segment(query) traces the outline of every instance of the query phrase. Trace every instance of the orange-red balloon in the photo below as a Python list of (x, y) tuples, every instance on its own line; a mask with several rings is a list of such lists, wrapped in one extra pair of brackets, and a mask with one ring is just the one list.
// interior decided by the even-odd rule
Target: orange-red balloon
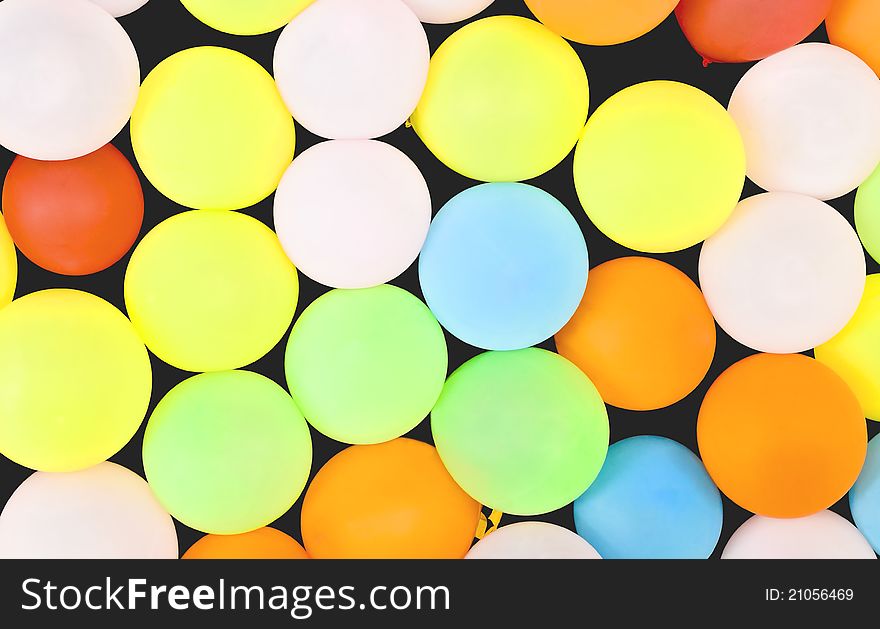
[(833, 0), (681, 0), (675, 11), (680, 26), (693, 47), (707, 62), (721, 62), (734, 63), (758, 60), (795, 45), (809, 35), (822, 23), (829, 11)]
[(76, 159), (61, 161), (39, 161), (20, 156), (15, 159), (8, 172), (3, 190), (2, 205), (8, 228), (12, 239), (25, 256), (40, 267), (64, 275), (86, 275), (106, 269), (124, 256), (135, 242), (143, 221), (144, 199), (138, 176), (124, 155), (109, 144), (92, 153)]
[(826, 25), (830, 43), (846, 49), (860, 57), (864, 61), (880, 76), (880, 3), (876, 0), (835, 0), (826, 20)]
[(737, 362), (723, 373), (710, 388), (700, 410), (697, 425), (699, 451), (710, 475), (721, 491), (741, 507), (764, 516), (786, 518), (807, 516), (827, 508), (846, 494), (857, 478), (865, 459), (867, 443), (866, 423), (859, 402), (843, 380), (824, 364), (801, 354), (757, 354)]
[(586, 291), (580, 305), (571, 320), (556, 336), (556, 345), (560, 354), (581, 368), (595, 385), (605, 403), (631, 410), (650, 410), (665, 407), (682, 399), (697, 387), (710, 367), (715, 351), (716, 333), (714, 320), (699, 288), (683, 273), (671, 265), (646, 257), (626, 257), (607, 262), (591, 270)]
[(472, 543), (479, 518), (480, 504), (468, 496), (453, 480), (444, 467), (434, 446), (410, 439), (400, 438), (380, 444), (352, 446), (342, 451), (325, 464), (314, 478), (305, 496), (302, 511), (302, 533), (306, 550), (312, 558), (463, 558)]
[(594, 45), (611, 45), (631, 41), (645, 34), (663, 22), (672, 12), (679, 0), (526, 0), (526, 4), (539, 21), (556, 33), (566, 38), (580, 43)]
[(264, 527), (247, 533), (235, 535), (218, 535), (210, 534), (201, 538), (187, 550), (181, 559), (309, 559), (308, 555), (303, 547), (294, 539), (288, 535), (276, 529), (269, 527)]

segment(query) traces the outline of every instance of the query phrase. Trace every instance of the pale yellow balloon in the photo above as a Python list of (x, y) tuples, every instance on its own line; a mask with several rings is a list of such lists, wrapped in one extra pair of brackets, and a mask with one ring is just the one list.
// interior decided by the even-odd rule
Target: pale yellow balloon
[(284, 26), (315, 0), (182, 0), (183, 5), (198, 19), (209, 26), (219, 31), (236, 35), (257, 35), (272, 32)]
[(17, 280), (17, 258), (15, 248), (1, 213), (0, 216), (0, 307), (7, 305), (12, 301), (16, 286)]
[(815, 348), (815, 358), (830, 367), (847, 383), (862, 405), (866, 418), (880, 422), (880, 274), (868, 275), (861, 302), (849, 323), (832, 339)]

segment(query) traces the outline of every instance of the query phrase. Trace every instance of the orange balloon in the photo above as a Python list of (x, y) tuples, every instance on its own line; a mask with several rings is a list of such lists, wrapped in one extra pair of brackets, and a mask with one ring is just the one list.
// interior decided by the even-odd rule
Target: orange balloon
[(833, 44), (846, 49), (858, 56), (873, 69), (876, 74), (880, 77), (880, 3), (876, 0), (835, 0), (830, 13), (826, 19), (826, 24), (829, 40)]
[(824, 364), (801, 354), (757, 354), (739, 361), (722, 373), (708, 391), (699, 413), (697, 428), (699, 450), (708, 472), (723, 493), (740, 506), (757, 514), (779, 518), (803, 517), (825, 509), (845, 495), (858, 477), (866, 456), (867, 432), (862, 410), (855, 396), (840, 377)]
[(308, 555), (301, 545), (294, 539), (288, 535), (276, 529), (269, 527), (265, 527), (247, 533), (235, 535), (220, 535), (210, 534), (201, 538), (187, 550), (181, 559), (309, 559)]
[(106, 269), (124, 256), (135, 242), (143, 221), (144, 201), (138, 176), (124, 155), (109, 144), (92, 153), (75, 159), (60, 161), (39, 161), (20, 156), (15, 159), (8, 172), (3, 188), (2, 205), (11, 237), (25, 256), (40, 267), (63, 275), (86, 275)]
[(611, 45), (631, 41), (649, 32), (665, 20), (675, 8), (680, 0), (526, 0), (526, 4), (539, 21), (556, 33), (570, 40), (585, 44), (596, 45)]
[(686, 275), (671, 265), (646, 257), (626, 257), (606, 262), (590, 271), (586, 292), (572, 319), (555, 337), (559, 353), (579, 367), (596, 386), (604, 401), (614, 406), (632, 410), (653, 410), (675, 403), (693, 391), (706, 375), (714, 356), (716, 337), (715, 324), (701, 291)]
[(382, 444), (352, 446), (342, 451), (325, 464), (313, 480), (305, 496), (301, 516), (304, 545), (312, 558), (463, 558), (472, 543), (482, 507), (461, 489), (446, 471), (435, 448), (425, 443), (405, 438), (399, 438)]

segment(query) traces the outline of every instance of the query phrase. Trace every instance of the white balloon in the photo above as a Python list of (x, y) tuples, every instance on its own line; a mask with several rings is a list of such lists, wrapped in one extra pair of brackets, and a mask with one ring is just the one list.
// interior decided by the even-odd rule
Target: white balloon
[(404, 0), (422, 22), (434, 24), (446, 24), (458, 22), (468, 19), (478, 14), (492, 4), (494, 0)]
[(777, 353), (796, 353), (812, 348), (828, 340), (844, 327), (855, 312), (864, 290), (866, 270), (864, 253), (855, 231), (835, 209), (815, 198), (789, 193), (765, 193), (742, 200), (724, 226), (704, 243), (699, 262), (700, 284), (709, 307), (720, 326), (737, 341), (757, 351)]
[(431, 200), (427, 184), (415, 164), (404, 154), (390, 145), (375, 140), (334, 140), (315, 145), (297, 157), (284, 175), (275, 196), (274, 209), (275, 227), (285, 252), (297, 268), (315, 281), (336, 288), (365, 288), (389, 282), (407, 269), (417, 257), (427, 235), (431, 218)]
[(577, 534), (563, 527), (543, 522), (521, 522), (499, 528), (486, 536), (471, 548), (465, 558), (470, 559), (601, 559), (599, 553), (586, 541)]
[(429, 63), (428, 41), (421, 23), (401, 0), (320, 0), (301, 13), (283, 30), (275, 48), (274, 61), (275, 77), (282, 97), (296, 120), (310, 131), (322, 137), (336, 139), (368, 139), (385, 135), (404, 123), (416, 106), (426, 83)]
[(747, 154), (747, 176), (765, 190), (803, 193), (824, 200), (839, 197), (853, 190), (870, 175), (880, 160), (880, 80), (868, 66), (856, 56), (842, 48), (822, 43), (808, 43), (795, 46), (762, 60), (745, 73), (734, 91), (729, 104), (729, 111), (741, 131)]
[(778, 519), (755, 515), (745, 522), (731, 537), (722, 553), (721, 559), (877, 559), (873, 549), (856, 527), (844, 518), (830, 511), (822, 511), (810, 516), (791, 519)]
[(45, 559), (51, 558), (118, 559), (176, 559), (178, 555), (178, 542), (173, 520), (158, 502), (144, 478), (110, 461), (85, 470), (68, 473), (35, 472), (16, 489), (0, 515), (0, 558)]
[(42, 160), (65, 160), (85, 155), (108, 143), (125, 125), (135, 106), (140, 82), (139, 62), (133, 44), (124, 30), (105, 10), (86, 0), (5, 0), (0, 3), (0, 144), (19, 155)]
[(119, 17), (127, 15), (137, 10), (146, 4), (149, 0), (90, 0), (103, 8), (115, 17)]

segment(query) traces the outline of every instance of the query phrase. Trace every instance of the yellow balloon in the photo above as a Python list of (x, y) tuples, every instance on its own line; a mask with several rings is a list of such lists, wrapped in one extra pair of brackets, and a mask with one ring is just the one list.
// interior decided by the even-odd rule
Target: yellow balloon
[(294, 123), (282, 101), (273, 79), (257, 62), (235, 51), (217, 47), (197, 47), (178, 52), (160, 63), (145, 79), (131, 120), (131, 136), (134, 153), (145, 175), (156, 188), (173, 201), (190, 208), (225, 210), (245, 208), (263, 200), (275, 190), (294, 153), (295, 135)]
[(451, 169), (470, 178), (491, 182), (527, 180), (540, 175), (560, 163), (576, 143), (587, 117), (589, 101), (588, 79), (579, 57), (567, 42), (537, 22), (516, 16), (497, 16), (478, 20), (458, 30), (443, 43), (432, 57), (426, 89), (410, 121), (416, 132), (435, 156)]
[(14, 245), (6, 226), (3, 216), (0, 213), (0, 308), (12, 302), (17, 282), (17, 258)]
[(653, 81), (635, 85), (620, 91), (600, 106), (587, 123), (575, 153), (574, 176), (578, 196), (589, 217), (599, 230), (616, 242), (637, 251), (657, 253), (678, 251), (696, 244), (710, 236), (725, 222), (739, 201), (745, 178), (745, 152), (738, 128), (724, 107), (707, 94), (691, 86), (671, 81)]
[(866, 417), (880, 422), (880, 274), (868, 275), (861, 301), (854, 315), (846, 326), (830, 340), (815, 348), (815, 358), (828, 366), (834, 371), (847, 383), (862, 405)]
[(147, 351), (128, 319), (110, 303), (90, 294), (70, 289), (50, 289), (26, 295), (0, 310), (0, 453), (23, 466), (43, 471), (66, 472), (87, 468), (102, 462), (120, 450), (134, 435), (146, 414), (151, 392), (151, 368)]
[(134, 251), (127, 269), (124, 284), (125, 303), (133, 324), (150, 350), (166, 363), (185, 371), (204, 372), (237, 369), (258, 360), (276, 345), (291, 324), (298, 297), (297, 271), (285, 255), (274, 232), (251, 216), (232, 212), (189, 211), (170, 217), (148, 233)]
[(236, 35), (257, 35), (272, 32), (284, 26), (315, 0), (182, 0), (183, 5), (200, 21), (217, 30)]

